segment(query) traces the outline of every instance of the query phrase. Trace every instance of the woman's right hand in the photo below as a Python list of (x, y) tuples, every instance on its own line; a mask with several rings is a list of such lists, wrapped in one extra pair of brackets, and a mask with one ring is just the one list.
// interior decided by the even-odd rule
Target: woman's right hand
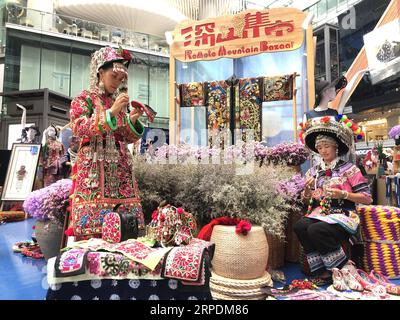
[(308, 177), (310, 178), (307, 178), (305, 183), (305, 187), (304, 191), (305, 195), (311, 195), (311, 192), (312, 186), (315, 182), (315, 179), (312, 177)]
[(119, 95), (118, 96), (110, 109), (110, 115), (113, 117), (118, 114), (121, 110), (127, 106), (129, 102), (129, 96), (125, 93), (123, 93)]

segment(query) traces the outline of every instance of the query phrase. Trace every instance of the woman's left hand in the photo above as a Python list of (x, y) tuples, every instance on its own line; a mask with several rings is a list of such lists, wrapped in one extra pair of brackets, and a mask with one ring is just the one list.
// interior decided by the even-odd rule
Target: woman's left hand
[(133, 124), (138, 120), (141, 115), (142, 117), (143, 111), (143, 110), (136, 108), (135, 108), (130, 112), (129, 116), (132, 123)]
[(344, 199), (343, 190), (335, 188), (326, 188), (326, 196), (331, 198), (334, 199)]

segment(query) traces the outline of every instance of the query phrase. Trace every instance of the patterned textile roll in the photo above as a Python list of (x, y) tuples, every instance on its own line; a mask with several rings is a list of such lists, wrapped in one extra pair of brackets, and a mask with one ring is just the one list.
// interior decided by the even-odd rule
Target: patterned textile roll
[(179, 87), (181, 99), (181, 107), (187, 107), (204, 106), (205, 104), (204, 84), (199, 82), (190, 82), (192, 83), (182, 84)]
[(268, 101), (289, 100), (293, 99), (293, 75), (283, 75), (285, 76), (265, 77), (263, 79), (263, 100), (264, 102)]
[(10, 222), (14, 221), (18, 221), (25, 220), (26, 218), (26, 213), (23, 211), (0, 211), (0, 221)]
[(235, 128), (241, 130), (243, 141), (247, 141), (249, 138), (247, 134), (249, 130), (254, 130), (254, 140), (259, 141), (261, 140), (261, 113), (262, 99), (261, 99), (259, 79), (255, 78), (245, 78), (240, 80), (239, 83), (235, 85)]
[(357, 209), (360, 217), (362, 234), (365, 242), (364, 251), (365, 249), (363, 260), (364, 269), (369, 272), (373, 269), (380, 272), (388, 277), (396, 277), (400, 276), (400, 208), (387, 206), (362, 206)]
[(224, 146), (228, 144), (227, 137), (222, 135), (221, 139), (218, 146), (217, 135), (219, 134), (224, 130), (229, 133), (230, 123), (230, 115), (231, 93), (231, 86), (225, 81), (212, 81), (207, 84), (207, 117), (209, 142), (209, 146), (211, 147), (215, 146), (223, 148)]

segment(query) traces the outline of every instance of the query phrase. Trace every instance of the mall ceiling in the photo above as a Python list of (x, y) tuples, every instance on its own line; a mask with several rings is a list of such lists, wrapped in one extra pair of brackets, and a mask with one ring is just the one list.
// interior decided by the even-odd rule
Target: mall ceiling
[(131, 30), (138, 32), (158, 36), (164, 38), (165, 31), (173, 30), (177, 23), (188, 18), (166, 1), (158, 0), (133, 0), (129, 1), (119, 0), (108, 1), (100, 0), (59, 0), (56, 9), (57, 13), (71, 16), (82, 19), (87, 20)]

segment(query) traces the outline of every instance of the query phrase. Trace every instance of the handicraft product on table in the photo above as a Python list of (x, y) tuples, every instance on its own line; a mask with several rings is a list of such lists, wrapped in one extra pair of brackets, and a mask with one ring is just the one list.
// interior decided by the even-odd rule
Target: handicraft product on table
[(136, 239), (138, 235), (138, 217), (136, 213), (132, 212), (115, 212), (119, 205), (117, 205), (112, 212), (106, 213), (103, 219), (102, 234), (102, 239), (112, 243), (118, 243), (130, 239)]
[(140, 242), (132, 239), (116, 244), (111, 244), (100, 239), (93, 238), (87, 241), (76, 242), (73, 248), (67, 249), (55, 259), (49, 260), (48, 280), (51, 285), (68, 281), (78, 281), (100, 279), (148, 279), (159, 280), (165, 278), (181, 280), (183, 284), (204, 285), (209, 276), (209, 263), (212, 258), (214, 246), (210, 243), (199, 239), (194, 239), (186, 246), (163, 248), (151, 248)]
[(225, 130), (229, 131), (230, 127), (230, 117), (231, 95), (231, 86), (225, 81), (212, 81), (207, 84), (208, 89), (207, 92), (207, 111), (209, 140), (209, 144), (211, 147), (215, 146), (223, 148), (227, 143), (227, 141), (225, 141), (225, 137), (221, 137), (220, 145), (217, 146), (216, 135), (221, 133), (221, 131)]
[(248, 141), (249, 137), (248, 136), (249, 130), (253, 130), (253, 139), (257, 141), (261, 141), (261, 108), (262, 104), (260, 92), (260, 81), (256, 78), (245, 78), (239, 80), (239, 83), (235, 85), (235, 129), (240, 129), (243, 141)]
[(293, 99), (293, 75), (283, 75), (285, 76), (265, 77), (263, 79), (263, 102), (272, 101), (285, 100), (289, 100)]
[(190, 82), (192, 83), (182, 84), (179, 87), (181, 99), (181, 107), (187, 107), (204, 106), (205, 104), (205, 99), (204, 84), (199, 82)]
[(156, 240), (161, 246), (178, 246), (188, 244), (193, 237), (193, 233), (197, 230), (197, 224), (192, 214), (186, 211), (182, 208), (177, 208), (170, 205), (164, 205), (166, 206), (161, 206), (153, 212), (151, 221), (147, 228), (147, 237)]

